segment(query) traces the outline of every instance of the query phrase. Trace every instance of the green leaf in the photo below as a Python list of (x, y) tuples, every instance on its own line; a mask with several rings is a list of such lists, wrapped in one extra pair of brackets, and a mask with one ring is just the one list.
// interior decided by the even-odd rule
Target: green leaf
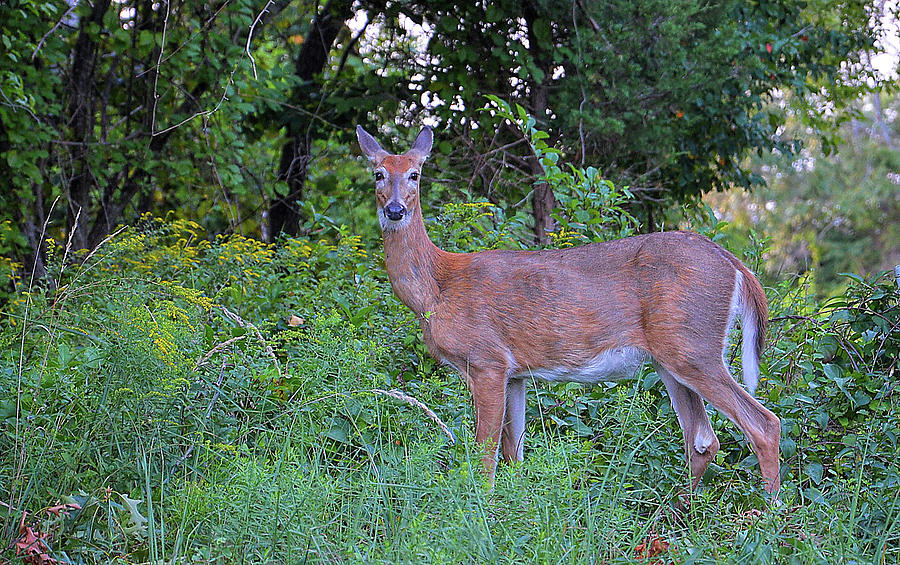
[(816, 462), (804, 464), (804, 471), (816, 485), (820, 485), (822, 481), (824, 471), (823, 464)]
[(341, 426), (331, 428), (325, 432), (324, 436), (328, 438), (343, 444), (348, 444), (350, 443), (347, 430)]
[(24, 162), (21, 155), (15, 151), (11, 150), (6, 152), (6, 158), (8, 165), (12, 168), (20, 168)]

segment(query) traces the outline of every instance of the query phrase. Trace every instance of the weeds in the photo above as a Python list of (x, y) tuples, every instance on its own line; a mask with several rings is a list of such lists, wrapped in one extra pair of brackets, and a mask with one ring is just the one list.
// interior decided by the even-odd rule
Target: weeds
[[(480, 472), (480, 451), (471, 438), (473, 416), (463, 382), (428, 358), (411, 315), (393, 299), (384, 274), (358, 239), (336, 230), (323, 240), (289, 240), (270, 246), (239, 237), (205, 241), (194, 224), (145, 219), (140, 226), (122, 231), (91, 257), (52, 267), (58, 284), (13, 295), (4, 308), (0, 365), (0, 558), (34, 563), (183, 561), (200, 562), (499, 562), (643, 563), (896, 562), (900, 557), (896, 367), (900, 343), (897, 291), (889, 277), (853, 278), (846, 295), (818, 305), (800, 280), (778, 284), (770, 293), (774, 319), (759, 392), (783, 421), (783, 485), (780, 505), (770, 505), (761, 491), (753, 456), (730, 421), (711, 413), (722, 447), (699, 492), (687, 495), (680, 434), (667, 398), (652, 371), (618, 386), (530, 385), (526, 462), (501, 468), (492, 490)], [(459, 212), (446, 237), (463, 245), (511, 242), (477, 207)]]

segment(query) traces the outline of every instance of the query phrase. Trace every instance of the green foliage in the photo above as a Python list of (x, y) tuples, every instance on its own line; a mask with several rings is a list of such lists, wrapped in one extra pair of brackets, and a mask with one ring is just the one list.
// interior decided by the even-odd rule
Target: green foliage
[[(823, 107), (841, 108), (878, 81), (865, 59), (880, 31), (868, 23), (878, 8), (865, 2), (813, 3), (792, 0), (760, 3), (728, 2), (711, 5), (693, 0), (641, 2), (622, 0), (596, 5), (537, 1), (462, 5), (440, 2), (409, 10), (411, 19), (435, 26), (415, 87), (428, 94), (427, 108), (444, 123), (467, 138), (455, 155), (464, 169), (459, 180), (469, 182), (468, 190), (495, 200), (501, 196), (515, 203), (530, 189), (520, 177), (534, 174), (531, 155), (494, 113), (479, 113), (482, 97), (490, 94), (523, 106), (574, 162), (593, 164), (618, 185), (627, 185), (651, 210), (716, 189), (758, 185), (763, 179), (742, 160), (748, 152), (772, 148), (789, 155), (799, 150), (801, 137), (775, 136), (787, 117), (782, 109), (767, 103), (775, 91), (790, 91), (797, 116), (832, 148), (837, 120), (826, 116)], [(516, 176), (501, 170), (512, 165), (519, 170)]]
[(476, 200), (471, 202), (449, 203), (442, 208), (439, 216), (429, 226), (429, 235), (436, 244), (443, 249), (456, 252), (503, 248), (520, 248), (524, 244), (517, 239), (525, 232), (525, 219), (518, 215), (510, 219), (506, 218), (503, 210), (491, 203)]
[[(53, 244), (50, 269), (58, 281), (57, 289), (15, 296), (5, 317), (0, 404), (0, 443), (3, 447), (2, 492), (5, 540), (18, 535), (19, 509), (36, 512), (34, 501), (68, 496), (80, 506), (62, 528), (32, 525), (39, 531), (65, 540), (68, 555), (91, 561), (123, 551), (135, 558), (157, 555), (162, 516), (145, 507), (149, 528), (143, 536), (119, 535), (121, 504), (129, 498), (161, 503), (165, 484), (185, 468), (196, 469), (197, 457), (209, 450), (224, 453), (255, 453), (279, 447), (265, 443), (266, 430), (279, 429), (287, 420), (316, 422), (301, 427), (298, 435), (308, 446), (325, 442), (327, 456), (352, 462), (372, 446), (357, 441), (359, 431), (380, 429), (381, 416), (371, 408), (374, 387), (391, 388), (390, 376), (370, 369), (382, 365), (388, 341), (374, 339), (407, 315), (394, 305), (373, 312), (388, 295), (385, 283), (372, 275), (369, 258), (356, 237), (344, 237), (337, 246), (327, 241), (291, 240), (277, 247), (234, 236), (211, 242), (198, 238), (199, 225), (184, 221), (164, 222), (145, 217), (140, 227), (123, 231), (95, 253), (70, 266), (60, 262), (67, 249)], [(97, 531), (92, 546), (80, 545), (86, 522), (109, 521), (110, 531)], [(80, 492), (96, 493), (104, 489), (120, 494), (116, 500), (88, 498)], [(413, 422), (396, 424), (397, 433), (412, 434)], [(375, 438), (380, 450), (396, 450), (395, 444)], [(243, 319), (273, 320), (258, 329)], [(397, 409), (395, 401), (379, 401), (388, 412)], [(10, 343), (22, 339), (22, 358)], [(306, 401), (290, 404), (300, 394)]]
[[(58, 286), (15, 295), (4, 315), (0, 369), (0, 508), (4, 540), (19, 542), (30, 531), (47, 555), (76, 562), (141, 561), (181, 558), (203, 561), (290, 561), (489, 562), (637, 560), (635, 547), (665, 540), (667, 560), (705, 562), (894, 560), (900, 545), (896, 505), (898, 424), (891, 376), (898, 353), (898, 295), (889, 280), (855, 280), (845, 298), (819, 306), (803, 287), (785, 283), (773, 303), (773, 346), (764, 359), (761, 392), (784, 421), (784, 483), (781, 507), (766, 506), (750, 451), (732, 425), (719, 415), (712, 419), (723, 446), (699, 494), (677, 501), (686, 482), (678, 424), (654, 372), (618, 387), (534, 386), (530, 393), (527, 458), (524, 464), (502, 467), (492, 491), (480, 472), (480, 452), (471, 435), (473, 419), (464, 382), (426, 357), (413, 317), (394, 299), (374, 256), (357, 238), (323, 226), (320, 239), (290, 239), (271, 246), (238, 236), (206, 240), (197, 224), (148, 218), (112, 238), (94, 254), (63, 264), (64, 246), (53, 244), (49, 266)], [(503, 245), (517, 241), (494, 231), (489, 207), (479, 204), (445, 209), (447, 240), (461, 245)], [(457, 440), (452, 441), (410, 396), (434, 411)], [(396, 388), (408, 396), (384, 394)]]
[(633, 235), (638, 227), (637, 221), (625, 210), (626, 204), (634, 198), (628, 188), (619, 188), (611, 181), (602, 177), (598, 169), (594, 167), (580, 168), (559, 162), (563, 151), (547, 144), (548, 133), (537, 128), (535, 119), (529, 115), (521, 105), (515, 105), (515, 114), (508, 103), (491, 94), (488, 98), (492, 105), (487, 110), (508, 121), (520, 130), (528, 142), (535, 157), (544, 172), (536, 178), (535, 182), (545, 182), (550, 186), (558, 206), (552, 213), (559, 229), (549, 234), (553, 247), (567, 247), (582, 243), (604, 241)]
[[(595, 241), (603, 241), (633, 235), (637, 229), (637, 222), (625, 208), (633, 196), (627, 188), (620, 188), (601, 176), (595, 167), (577, 168), (569, 164), (560, 164), (561, 150), (547, 145), (548, 134), (537, 128), (535, 120), (518, 104), (513, 111), (510, 105), (495, 96), (488, 96), (490, 105), (484, 109), (521, 131), (544, 172), (534, 181), (548, 184), (558, 205), (552, 212), (559, 228), (549, 233), (549, 246), (559, 248)], [(461, 203), (450, 202), (441, 207), (441, 212), (429, 226), (430, 237), (442, 248), (451, 251), (471, 251), (502, 248), (519, 249), (533, 247), (529, 215), (521, 210), (509, 217), (502, 208), (476, 197)]]
[[(281, 17), (298, 17), (307, 5), (273, 7), (257, 24), (250, 52), (247, 34), (261, 7), (251, 1), (229, 2), (218, 8), (201, 1), (173, 4), (70, 3), (56, 0), (45, 2), (6, 2), (0, 7), (1, 35), (11, 47), (0, 58), (0, 162), (16, 173), (0, 178), (0, 219), (13, 221), (25, 238), (14, 243), (19, 256), (38, 250), (42, 226), (48, 219), (52, 236), (65, 241), (71, 238), (74, 249), (95, 247), (120, 220), (136, 221), (141, 213), (174, 214), (199, 222), (212, 232), (258, 233), (261, 228), (258, 211), (271, 197), (277, 171), (274, 166), (281, 143), (278, 132), (257, 127), (258, 115), (271, 106), (282, 108), (293, 82), (282, 61), (288, 48), (277, 35), (289, 26)], [(60, 196), (62, 205), (51, 205)]]
[[(821, 108), (837, 108), (878, 82), (861, 60), (876, 49), (878, 3), (781, 1), (756, 4), (616, 0), (603, 6), (538, 1), (461, 5), (444, 2), (274, 2), (232, 1), (216, 7), (204, 2), (158, 3), (78, 3), (52, 0), (41, 2), (6, 1), (0, 7), (0, 161), (13, 174), (0, 177), (0, 221), (16, 226), (17, 238), (0, 237), (0, 249), (29, 271), (43, 272), (42, 228), (47, 220), (52, 237), (91, 250), (120, 222), (133, 223), (145, 212), (194, 220), (210, 232), (278, 237), (268, 231), (280, 202), (301, 219), (295, 233), (309, 233), (320, 224), (349, 225), (354, 232), (374, 235), (377, 224), (367, 220), (363, 166), (345, 157), (353, 151), (353, 126), (361, 122), (395, 135), (434, 119), (442, 130), (435, 155), (442, 178), (436, 202), (467, 193), (503, 208), (517, 225), (527, 219), (528, 197), (544, 170), (521, 134), (496, 112), (480, 112), (485, 94), (522, 105), (585, 177), (576, 179), (556, 219), (570, 238), (602, 239), (604, 230), (582, 233), (604, 207), (622, 205), (619, 195), (642, 200), (644, 205), (626, 204), (634, 216), (658, 214), (659, 208), (715, 188), (757, 184), (761, 177), (742, 160), (749, 150), (775, 149), (786, 155), (796, 151), (801, 136), (775, 136), (788, 119), (786, 109), (766, 103), (774, 92), (794, 92), (787, 104), (830, 150), (835, 119)], [(337, 17), (333, 40), (316, 51), (314, 25)]]
[(872, 273), (891, 268), (900, 261), (900, 179), (897, 175), (900, 163), (896, 149), (900, 122), (893, 118), (900, 109), (900, 101), (894, 96), (874, 97), (859, 100), (853, 107), (858, 111), (839, 131), (842, 137), (831, 154), (826, 154), (824, 147), (806, 133), (802, 123), (790, 115), (785, 135), (803, 138), (806, 148), (799, 154), (791, 156), (775, 153), (765, 154), (752, 160), (751, 165), (768, 183), (751, 194), (735, 192), (708, 199), (731, 224), (732, 239), (744, 239), (751, 228), (772, 236), (772, 246), (767, 255), (764, 268), (774, 278), (815, 272), (815, 293), (822, 297), (844, 292), (848, 279), (842, 273)]
[[(773, 313), (780, 326), (773, 345), (767, 372), (773, 387), (768, 399), (775, 402), (785, 430), (790, 439), (785, 441), (785, 454), (802, 488), (802, 496), (815, 500), (823, 498), (822, 490), (830, 484), (852, 484), (858, 491), (897, 486), (900, 480), (896, 457), (900, 449), (900, 429), (896, 420), (896, 393), (892, 377), (900, 349), (900, 296), (892, 272), (866, 278), (852, 275), (845, 294), (828, 300), (818, 308), (810, 299), (808, 285), (781, 286), (781, 299)], [(862, 519), (875, 520), (887, 509), (865, 508)], [(858, 475), (860, 460), (867, 461), (866, 474)]]

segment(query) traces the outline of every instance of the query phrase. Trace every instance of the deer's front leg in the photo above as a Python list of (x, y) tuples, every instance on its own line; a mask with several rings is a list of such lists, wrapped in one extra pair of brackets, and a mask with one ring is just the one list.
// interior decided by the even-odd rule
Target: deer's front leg
[(503, 426), (506, 404), (506, 377), (502, 371), (477, 370), (469, 368), (468, 377), (468, 383), (472, 393), (476, 416), (476, 441), (483, 446), (484, 453), (482, 459), (485, 471), (493, 484), (501, 433)]

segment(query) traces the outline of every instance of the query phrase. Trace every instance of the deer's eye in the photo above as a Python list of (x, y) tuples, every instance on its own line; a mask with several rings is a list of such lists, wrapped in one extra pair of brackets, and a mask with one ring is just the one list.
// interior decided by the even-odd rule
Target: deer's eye
[(409, 175), (409, 179), (413, 181), (417, 181), (419, 178), (419, 174), (416, 172), (414, 172)]
[(384, 177), (383, 173), (379, 171), (380, 172), (375, 172), (375, 180), (377, 181), (381, 181), (385, 178)]

